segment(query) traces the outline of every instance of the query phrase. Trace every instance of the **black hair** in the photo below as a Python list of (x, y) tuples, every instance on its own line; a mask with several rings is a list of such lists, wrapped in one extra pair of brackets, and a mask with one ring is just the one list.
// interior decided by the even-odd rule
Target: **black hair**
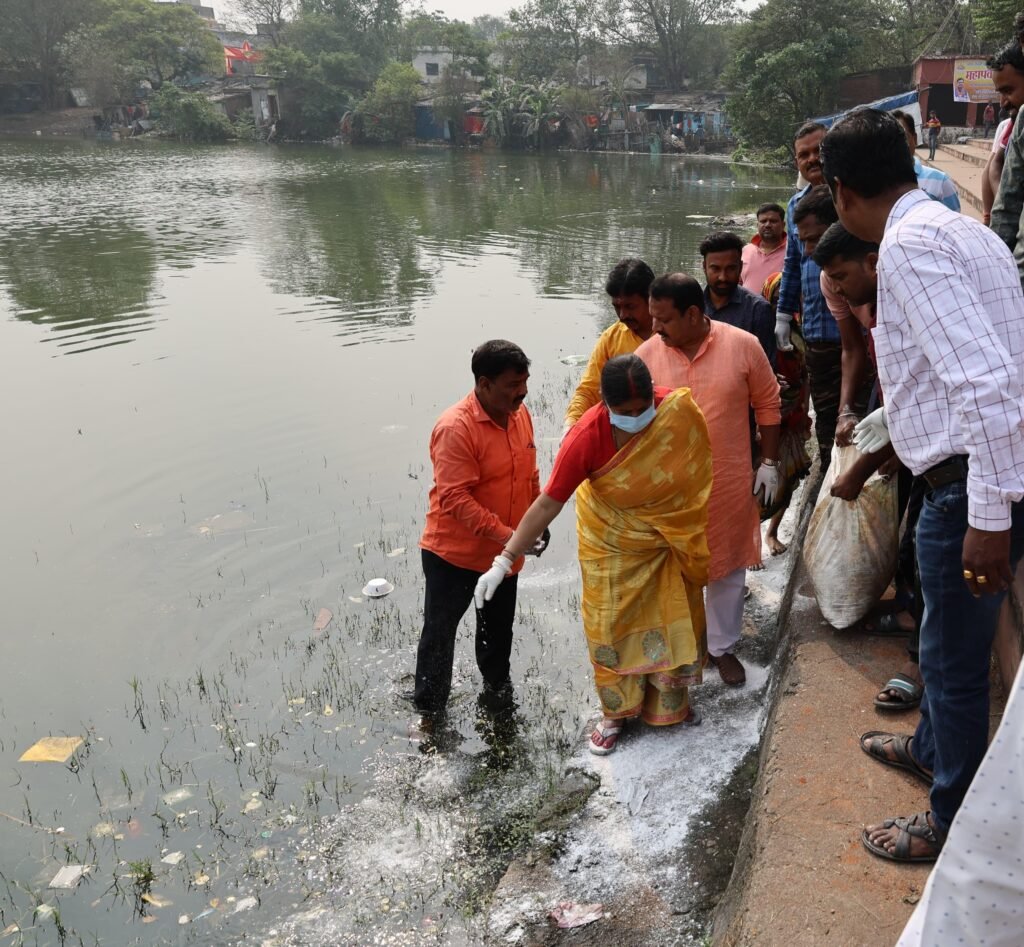
[(832, 224), (820, 239), (813, 254), (813, 260), (819, 267), (824, 268), (838, 258), (845, 260), (862, 260), (872, 253), (879, 253), (879, 244), (862, 240), (848, 232), (840, 221)]
[(600, 385), (602, 397), (609, 407), (616, 407), (636, 398), (652, 402), (654, 397), (653, 382), (648, 367), (637, 354), (626, 354), (611, 358), (605, 364), (601, 373)]
[(1014, 30), (1019, 42), (1024, 42), (1024, 11), (1023, 11), (1016, 14), (1014, 21)]
[(640, 259), (632, 258), (626, 258), (621, 260), (613, 267), (608, 276), (605, 286), (606, 293), (612, 297), (618, 297), (632, 295), (647, 297), (650, 286), (655, 277), (651, 267)]
[(819, 131), (823, 132), (827, 132), (826, 126), (820, 122), (808, 121), (798, 128), (794, 136), (794, 141), (797, 141), (814, 133)]
[(490, 340), (479, 346), (472, 355), (471, 368), (475, 379), (486, 378), (493, 380), (506, 371), (511, 370), (520, 374), (529, 371), (530, 361), (520, 347), (506, 340)]
[[(814, 216), (821, 224), (831, 224), (838, 220), (838, 215), (836, 211), (831, 193), (827, 185), (822, 184), (814, 187), (798, 202), (794, 210), (793, 217), (794, 224), (798, 224), (809, 216)], [(904, 138), (904, 148), (906, 151), (906, 142)]]
[(988, 67), (994, 71), (1010, 66), (1020, 73), (1024, 74), (1024, 53), (1019, 42), (1015, 41), (1006, 46), (990, 58), (987, 62)]
[(763, 213), (773, 212), (778, 214), (781, 220), (785, 221), (785, 211), (783, 207), (777, 203), (768, 202), (758, 207), (755, 216), (758, 219)]
[(690, 308), (697, 305), (703, 313), (704, 301), (704, 291), (700, 284), (692, 277), (683, 273), (670, 273), (657, 277), (650, 286), (650, 299), (667, 299), (671, 300), (680, 314), (684, 313)]
[(917, 177), (903, 126), (889, 114), (875, 109), (864, 108), (855, 110), (836, 123), (822, 141), (821, 154), (824, 176), (830, 188), (834, 188), (837, 179), (854, 193), (863, 198), (873, 198), (904, 185), (917, 186)]
[(724, 231), (710, 233), (699, 245), (699, 251), (702, 258), (706, 258), (709, 253), (732, 251), (742, 254), (744, 242), (739, 236), (733, 233)]
[(917, 132), (915, 118), (907, 112), (897, 109), (890, 111), (890, 115), (902, 123), (907, 131), (916, 138)]

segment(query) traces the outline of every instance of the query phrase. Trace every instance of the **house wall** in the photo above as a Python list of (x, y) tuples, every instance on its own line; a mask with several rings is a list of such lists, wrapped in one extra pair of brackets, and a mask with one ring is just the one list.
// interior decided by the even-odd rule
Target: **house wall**
[(446, 67), (453, 63), (454, 55), (449, 50), (418, 50), (413, 58), (412, 64), (424, 82), (431, 84), (439, 83)]

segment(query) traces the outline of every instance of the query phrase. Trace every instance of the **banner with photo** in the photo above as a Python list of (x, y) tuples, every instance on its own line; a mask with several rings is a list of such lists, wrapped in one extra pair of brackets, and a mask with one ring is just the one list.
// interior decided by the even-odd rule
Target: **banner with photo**
[(997, 102), (999, 97), (994, 87), (991, 70), (984, 59), (957, 58), (954, 65), (953, 88), (953, 98), (955, 102), (976, 103)]

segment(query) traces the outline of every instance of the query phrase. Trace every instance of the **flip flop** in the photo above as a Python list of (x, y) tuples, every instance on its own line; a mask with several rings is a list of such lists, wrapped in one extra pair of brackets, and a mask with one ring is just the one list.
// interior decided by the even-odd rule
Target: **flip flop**
[[(876, 856), (901, 863), (930, 863), (936, 861), (942, 847), (927, 819), (927, 813), (919, 813), (907, 818), (894, 818), (883, 820), (882, 828), (895, 828), (899, 829), (894, 852), (890, 852), (882, 846), (871, 841), (867, 829), (862, 830), (862, 842), (867, 850)], [(921, 838), (931, 847), (925, 855), (910, 856), (911, 843), (914, 838)]]
[(898, 672), (881, 688), (881, 693), (896, 692), (897, 696), (888, 700), (880, 700), (877, 696), (874, 701), (874, 706), (878, 709), (890, 713), (903, 712), (919, 707), (924, 691), (924, 687), (908, 676)]
[(608, 755), (614, 752), (619, 737), (623, 729), (622, 725), (615, 727), (605, 727), (599, 722), (595, 727), (591, 735), (589, 743), (589, 749), (592, 754), (600, 756)]
[[(909, 751), (908, 746), (913, 737), (884, 731), (869, 731), (862, 734), (859, 740), (859, 744), (862, 750), (878, 762), (891, 767), (904, 770), (921, 779), (926, 785), (932, 786), (933, 776), (920, 766)], [(890, 742), (896, 755), (896, 759), (892, 759), (887, 756), (884, 747)], [(863, 741), (870, 738), (871, 742), (866, 748)]]

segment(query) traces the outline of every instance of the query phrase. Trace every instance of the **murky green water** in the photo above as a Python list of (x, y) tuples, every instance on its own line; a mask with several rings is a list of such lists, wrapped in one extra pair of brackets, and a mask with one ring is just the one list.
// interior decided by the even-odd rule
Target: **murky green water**
[[(642, 255), (658, 270), (692, 267), (709, 216), (788, 196), (788, 178), (719, 163), (629, 156), (524, 156), (290, 148), (185, 149), (168, 146), (0, 141), (0, 322), (3, 657), (0, 670), (0, 926), (18, 925), (7, 944), (312, 943), (320, 910), (333, 943), (474, 941), (473, 906), (489, 884), (493, 848), (516, 840), (494, 832), (496, 811), (511, 828), (559, 772), (593, 706), (588, 669), (576, 622), (572, 516), (561, 517), (551, 552), (524, 577), (513, 670), (520, 708), (512, 732), (496, 734), (477, 718), (471, 649), (460, 647), (451, 733), (438, 753), (426, 754), (408, 732), (409, 708), (398, 699), (417, 639), (421, 594), (417, 542), (430, 482), (427, 441), (436, 414), (470, 390), (469, 353), (484, 338), (511, 337), (535, 360), (530, 396), (546, 475), (577, 368), (559, 359), (586, 352), (611, 315), (600, 290), (609, 265), (623, 255)], [(86, 744), (68, 764), (18, 762), (26, 748), (46, 735), (82, 735)], [(73, 892), (46, 888), (63, 863), (95, 866)], [(386, 576), (399, 587), (386, 601), (363, 601), (359, 590), (373, 576)], [(333, 614), (325, 632), (312, 630), (322, 608)]]

